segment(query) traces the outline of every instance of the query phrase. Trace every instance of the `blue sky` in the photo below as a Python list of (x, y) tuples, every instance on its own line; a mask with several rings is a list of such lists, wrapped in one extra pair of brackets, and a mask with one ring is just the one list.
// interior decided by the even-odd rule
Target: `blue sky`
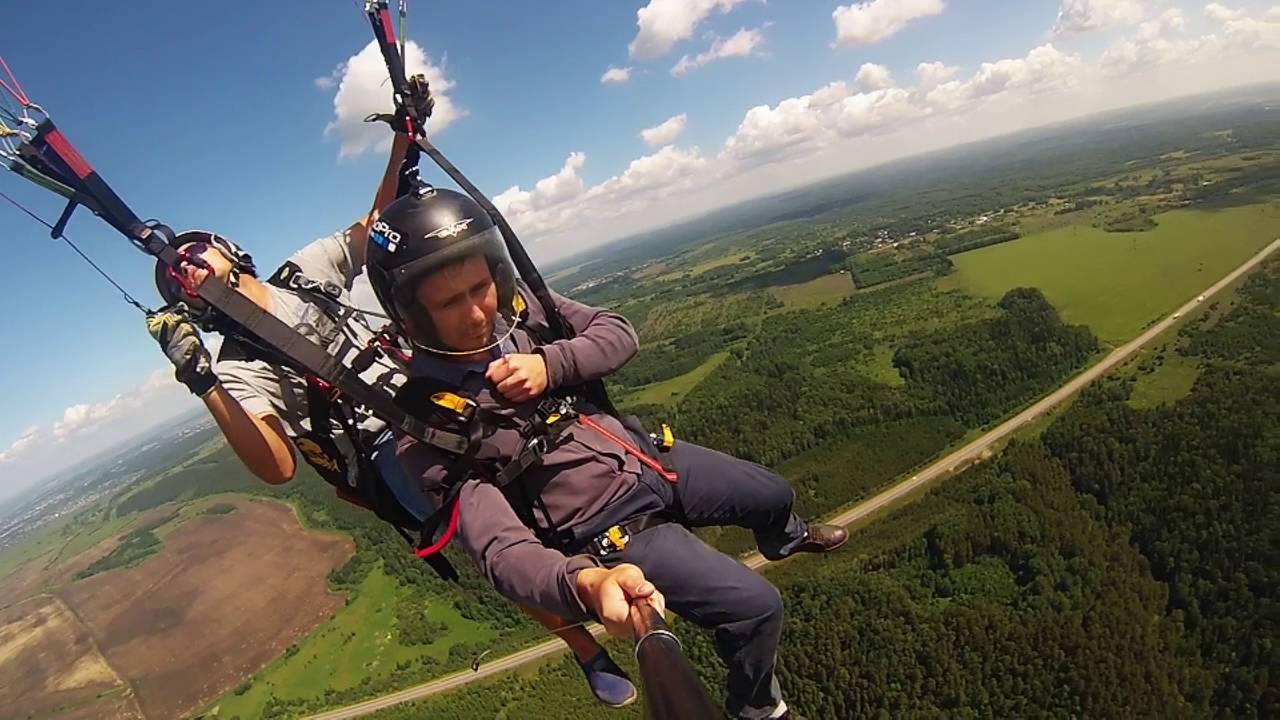
[[(481, 188), (496, 196), (537, 256), (545, 259), (758, 193), (761, 187), (796, 184), (906, 154), (1108, 107), (1213, 88), (1217, 82), (1254, 80), (1280, 41), (1280, 10), (1261, 2), (1224, 5), (1136, 0), (878, 0), (874, 2), (718, 0), (522, 3), (426, 2), (409, 3), (408, 37), (425, 51), (455, 113), (435, 139)], [(335, 122), (335, 95), (343, 85), (381, 92), (345, 63), (369, 44), (370, 30), (353, 0), (262, 3), (99, 3), (80, 0), (9, 15), (0, 29), (0, 51), (30, 94), (142, 217), (159, 217), (176, 228), (214, 228), (251, 249), (261, 266), (272, 267), (303, 243), (346, 225), (366, 209), (385, 160), (377, 150), (339, 157), (348, 128)], [(164, 361), (134, 310), (27, 217), (0, 203), (0, 227), (9, 266), (0, 294), (9, 310), (0, 322), (0, 345), (8, 349), (0, 374), (0, 495), (182, 406), (182, 393), (156, 375)], [(149, 261), (83, 210), (67, 233), (145, 303), (155, 303)], [(677, 77), (670, 72), (682, 56), (696, 57), (741, 31), (755, 38), (744, 55), (712, 59)], [(50, 219), (61, 209), (56, 200), (7, 173), (0, 176), (0, 188)], [(683, 114), (662, 143), (647, 145), (640, 132)], [(626, 83), (601, 82), (609, 67), (631, 68)], [(924, 62), (939, 62), (940, 76), (926, 82), (916, 68)], [(1197, 79), (1177, 63), (1196, 56), (1205, 77)], [(631, 56), (629, 45), (663, 46), (671, 48)]]

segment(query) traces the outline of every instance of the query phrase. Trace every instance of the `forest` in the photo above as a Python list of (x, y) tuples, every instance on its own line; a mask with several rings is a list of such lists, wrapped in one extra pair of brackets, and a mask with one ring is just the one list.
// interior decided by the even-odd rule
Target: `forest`
[(911, 388), (919, 388), (922, 394), (942, 404), (951, 416), (970, 426), (983, 426), (997, 419), (1023, 400), (1041, 394), (1099, 350), (1099, 344), (1087, 327), (1066, 325), (1038, 289), (1013, 288), (996, 305), (1004, 311), (1000, 316), (915, 337), (899, 348), (892, 361)]
[(1271, 261), (1241, 288), (1242, 302), (1211, 328), (1188, 327), (1188, 353), (1201, 361), (1202, 373), (1187, 397), (1172, 405), (1139, 411), (1126, 404), (1126, 388), (1117, 382), (1096, 388), (1044, 434), (1044, 444), (1067, 470), (1076, 489), (1096, 502), (1095, 515), (1110, 524), (1130, 528), (1132, 543), (1149, 561), (1152, 576), (1168, 587), (1167, 613), (1180, 622), (1214, 676), (1211, 706), (1216, 713), (1238, 717), (1266, 717), (1280, 711), (1280, 595), (1280, 526), (1275, 522), (1280, 505), (1280, 362), (1275, 322), (1280, 316), (1280, 263)]
[[(1015, 289), (997, 304), (998, 315), (925, 331), (903, 345), (893, 359), (907, 386), (892, 387), (851, 369), (889, 328), (856, 321), (868, 300), (856, 296), (833, 308), (774, 316), (745, 347), (675, 408), (672, 415), (683, 437), (755, 462), (774, 466), (833, 439), (847, 437), (870, 426), (909, 418), (945, 416), (968, 427), (990, 422), (1054, 386), (1096, 352), (1097, 343), (1086, 328), (1065, 325), (1037, 289)], [(946, 297), (928, 296), (917, 301), (946, 303)]]

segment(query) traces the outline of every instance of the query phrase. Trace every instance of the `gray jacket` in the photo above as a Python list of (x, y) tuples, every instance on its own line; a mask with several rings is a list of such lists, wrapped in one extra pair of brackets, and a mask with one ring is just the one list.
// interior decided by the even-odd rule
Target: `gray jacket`
[[(584, 619), (589, 615), (574, 589), (577, 571), (597, 564), (589, 555), (569, 556), (543, 545), (521, 521), (499, 489), (472, 476), (465, 482), (459, 494), (460, 516), (457, 541), (499, 592), (515, 601), (540, 607), (567, 618)], [(526, 470), (517, 481), (534, 491), (539, 488), (554, 531), (572, 531), (588, 522), (607, 506), (627, 494), (638, 482), (641, 464), (616, 443), (579, 423), (562, 433), (556, 447), (544, 456), (542, 463)], [(607, 310), (591, 307), (552, 293), (555, 303), (577, 336), (538, 347), (533, 337), (520, 326), (512, 335), (516, 353), (540, 353), (546, 360), (549, 390), (603, 377), (623, 366), (638, 351), (637, 335), (626, 319)], [(522, 425), (536, 411), (538, 400), (512, 405), (483, 376), (484, 364), (467, 367), (433, 358), (427, 362), (415, 363), (412, 373), (447, 380), (471, 391), (480, 407), (515, 419)], [(439, 505), (444, 477), (452, 458), (431, 446), (403, 436), (398, 441), (398, 456), (409, 478), (419, 478), (425, 492)], [(476, 460), (500, 465), (518, 454), (524, 442), (516, 428), (488, 429)], [(600, 412), (590, 416), (618, 437), (631, 438), (616, 418)], [(545, 324), (544, 313), (528, 290), (529, 322)], [(547, 524), (540, 508), (533, 514), (540, 524)]]

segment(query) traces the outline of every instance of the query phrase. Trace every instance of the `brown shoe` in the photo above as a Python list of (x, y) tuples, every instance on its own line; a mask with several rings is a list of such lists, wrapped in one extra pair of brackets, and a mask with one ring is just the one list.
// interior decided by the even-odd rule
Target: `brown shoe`
[(809, 526), (805, 540), (791, 551), (790, 555), (801, 553), (823, 553), (833, 551), (847, 542), (849, 535), (846, 529), (837, 525), (821, 524), (813, 524)]

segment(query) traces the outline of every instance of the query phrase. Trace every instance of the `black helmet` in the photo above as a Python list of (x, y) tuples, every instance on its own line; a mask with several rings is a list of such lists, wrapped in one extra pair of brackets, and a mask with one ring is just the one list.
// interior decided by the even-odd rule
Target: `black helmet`
[[(188, 288), (180, 275), (161, 260), (157, 260), (155, 271), (156, 286), (166, 305), (174, 305), (180, 302), (187, 306), (191, 319), (203, 329), (211, 331), (222, 331), (221, 315), (193, 293), (194, 288)], [(217, 250), (233, 265), (228, 281), (231, 287), (237, 288), (241, 274), (257, 277), (257, 272), (252, 257), (235, 243), (213, 232), (190, 230), (177, 235), (169, 244), (176, 249), (189, 244), (203, 245)], [(189, 254), (194, 256), (204, 253), (206, 248), (195, 247), (188, 250)]]
[[(438, 354), (471, 354), (496, 345), (515, 325), (515, 277), (500, 230), (482, 207), (469, 196), (451, 190), (422, 186), (386, 206), (368, 234), (367, 269), (371, 286), (382, 307), (415, 346)], [(475, 255), (484, 255), (497, 288), (500, 321), (496, 323), (499, 339), (483, 348), (444, 348), (427, 311), (420, 307), (415, 297), (416, 284), (423, 277), (443, 267)]]

